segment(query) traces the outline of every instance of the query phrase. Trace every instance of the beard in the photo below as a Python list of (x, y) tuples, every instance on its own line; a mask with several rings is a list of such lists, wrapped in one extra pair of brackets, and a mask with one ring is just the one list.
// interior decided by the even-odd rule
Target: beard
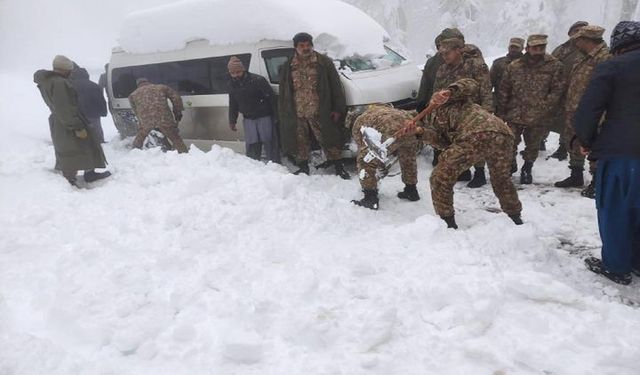
[(530, 55), (530, 59), (534, 62), (539, 62), (543, 60), (544, 56), (544, 54), (541, 54), (537, 55)]

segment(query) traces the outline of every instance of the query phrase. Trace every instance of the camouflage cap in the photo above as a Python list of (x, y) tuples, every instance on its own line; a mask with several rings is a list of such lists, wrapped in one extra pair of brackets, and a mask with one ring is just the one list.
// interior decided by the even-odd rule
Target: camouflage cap
[(461, 39), (457, 38), (449, 38), (441, 41), (440, 44), (439, 52), (446, 52), (450, 50), (458, 48), (462, 48), (464, 47), (464, 43)]
[(148, 79), (143, 77), (141, 77), (136, 79), (136, 85), (138, 85), (138, 86), (145, 83), (150, 83)]
[(547, 45), (547, 40), (548, 36), (544, 34), (533, 34), (528, 37), (527, 42), (527, 46), (532, 46)]
[(465, 100), (471, 97), (476, 96), (479, 90), (479, 85), (477, 81), (473, 79), (469, 78), (464, 78), (455, 82), (447, 87), (451, 92), (451, 96), (449, 100), (454, 101)]
[(464, 43), (465, 39), (463, 33), (457, 28), (446, 28), (441, 32), (440, 36), (442, 37), (442, 40), (448, 39), (455, 38), (462, 40)]
[(516, 46), (522, 49), (524, 46), (525, 41), (523, 38), (519, 38), (516, 37), (512, 38), (511, 38), (509, 42), (509, 46)]
[(578, 21), (571, 25), (571, 26), (568, 31), (568, 35), (570, 36), (580, 28), (590, 25), (585, 21)]
[(581, 28), (575, 33), (571, 37), (572, 40), (574, 40), (581, 37), (589, 39), (599, 40), (603, 38), (603, 36), (605, 29), (599, 26), (595, 25), (588, 25), (590, 26), (585, 26)]

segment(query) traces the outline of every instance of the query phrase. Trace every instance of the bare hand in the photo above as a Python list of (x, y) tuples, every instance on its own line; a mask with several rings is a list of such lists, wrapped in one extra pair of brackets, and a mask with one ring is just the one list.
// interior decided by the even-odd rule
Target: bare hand
[(74, 132), (76, 137), (80, 139), (84, 139), (88, 138), (88, 133), (86, 129), (81, 129), (79, 130), (75, 130)]
[(230, 124), (229, 126), (231, 130), (235, 132), (236, 130), (237, 132), (237, 129), (236, 124)]
[(433, 94), (433, 95), (430, 102), (438, 106), (445, 104), (449, 99), (451, 95), (451, 91), (449, 90), (442, 90)]
[(586, 156), (591, 152), (590, 149), (586, 148), (582, 146), (580, 146), (580, 151), (583, 156)]
[(400, 137), (408, 135), (412, 135), (415, 134), (416, 130), (416, 122), (412, 120), (406, 120), (404, 124), (405, 126), (397, 132), (397, 136)]

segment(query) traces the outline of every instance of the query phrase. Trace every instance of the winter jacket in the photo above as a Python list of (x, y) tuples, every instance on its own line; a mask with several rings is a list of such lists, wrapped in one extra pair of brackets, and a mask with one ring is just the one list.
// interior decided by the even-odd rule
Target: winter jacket
[[(640, 158), (640, 49), (635, 49), (601, 63), (597, 66), (580, 102), (575, 116), (574, 127), (580, 143), (592, 151), (588, 159), (592, 160), (623, 157)], [(598, 126), (604, 113), (604, 121), (598, 134)]]
[(107, 109), (106, 102), (103, 95), (103, 91), (98, 84), (90, 81), (88, 72), (83, 68), (78, 68), (73, 70), (69, 78), (78, 96), (78, 106), (85, 117), (90, 118), (97, 118), (107, 116)]
[[(52, 140), (56, 156), (56, 169), (66, 171), (90, 170), (96, 168), (105, 168), (106, 161), (100, 144), (96, 136), (88, 125), (88, 121), (79, 109), (77, 95), (70, 81), (61, 75), (53, 71), (39, 70), (34, 75), (34, 81), (37, 85), (45, 102), (51, 111), (49, 122)], [(88, 138), (82, 139), (77, 137), (75, 131), (85, 129), (88, 133)]]
[(417, 101), (417, 110), (422, 111), (430, 100), (432, 95), (437, 71), (442, 64), (444, 64), (444, 60), (439, 52), (428, 59), (425, 63), (416, 101)]
[(273, 115), (273, 91), (267, 80), (263, 77), (252, 73), (246, 72), (244, 76), (238, 80), (229, 80), (229, 124), (236, 124), (239, 113), (242, 113), (243, 117), (249, 119), (255, 119)]

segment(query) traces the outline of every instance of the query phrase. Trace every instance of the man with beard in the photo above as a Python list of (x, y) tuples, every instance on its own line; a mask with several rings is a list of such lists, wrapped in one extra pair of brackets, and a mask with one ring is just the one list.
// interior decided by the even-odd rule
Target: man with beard
[(497, 104), (497, 100), (496, 96), (504, 71), (509, 64), (523, 56), (524, 43), (525, 43), (524, 39), (515, 37), (510, 39), (508, 49), (507, 55), (497, 59), (493, 63), (490, 70), (490, 76), (492, 85), (494, 92), (494, 108)]

